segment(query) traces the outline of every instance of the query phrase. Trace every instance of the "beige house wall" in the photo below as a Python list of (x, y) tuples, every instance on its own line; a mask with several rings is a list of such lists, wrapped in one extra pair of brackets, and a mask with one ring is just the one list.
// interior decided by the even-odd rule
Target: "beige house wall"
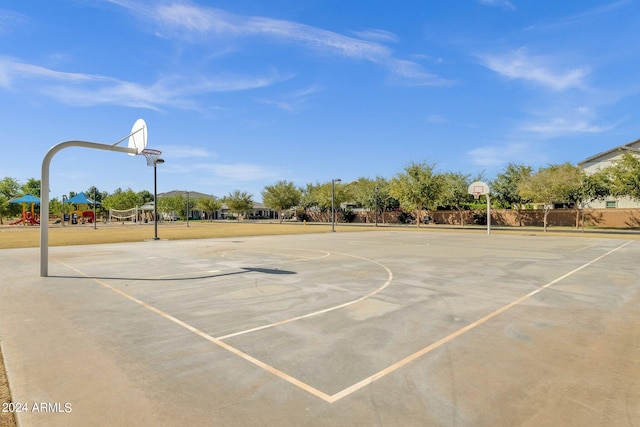
[[(623, 158), (624, 155), (629, 153), (637, 157), (640, 156), (640, 139), (630, 143), (596, 155), (589, 158), (577, 164), (585, 171), (588, 176), (606, 168), (614, 165)], [(610, 202), (614, 208), (640, 208), (640, 202), (627, 197), (619, 198), (609, 197), (605, 200), (589, 202), (588, 207), (593, 208), (607, 208), (607, 202)]]

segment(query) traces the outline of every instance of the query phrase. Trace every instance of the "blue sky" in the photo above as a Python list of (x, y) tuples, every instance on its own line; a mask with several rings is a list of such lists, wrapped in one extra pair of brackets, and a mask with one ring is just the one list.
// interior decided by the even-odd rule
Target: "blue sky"
[[(158, 192), (182, 189), (223, 196), (237, 189), (249, 192), (259, 201), (263, 187), (285, 179), (301, 186), (338, 178), (346, 182), (362, 177), (392, 177), (410, 162), (430, 162), (443, 172), (483, 173), (490, 180), (511, 161), (538, 167), (567, 161), (576, 163), (592, 155), (640, 138), (639, 110), (640, 86), (640, 0), (457, 0), (391, 1), (365, 0), (222, 0), (218, 1), (142, 0), (32, 0), (0, 3), (0, 178), (39, 179), (42, 160), (49, 147), (65, 140), (83, 140), (111, 144), (127, 136), (138, 117), (147, 122), (150, 148), (161, 149), (166, 163), (158, 167)], [(153, 173), (142, 157), (71, 147), (56, 154), (51, 165), (51, 197), (85, 190), (93, 185), (103, 191), (128, 188), (153, 191)]]

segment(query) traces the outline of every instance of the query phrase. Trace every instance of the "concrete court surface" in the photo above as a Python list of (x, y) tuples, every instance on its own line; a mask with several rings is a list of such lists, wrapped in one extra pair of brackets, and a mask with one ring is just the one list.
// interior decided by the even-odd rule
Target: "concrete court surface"
[(49, 277), (39, 278), (39, 249), (0, 250), (0, 337), (15, 404), (23, 405), (17, 415), (22, 426), (600, 426), (639, 426), (640, 422), (640, 241), (617, 239), (386, 230), (372, 232), (177, 241), (149, 241), (137, 243), (50, 248)]

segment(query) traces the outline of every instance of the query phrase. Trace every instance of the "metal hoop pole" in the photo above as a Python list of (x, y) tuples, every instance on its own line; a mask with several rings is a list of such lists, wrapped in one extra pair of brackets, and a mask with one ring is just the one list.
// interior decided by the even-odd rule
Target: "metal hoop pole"
[(487, 206), (487, 235), (490, 235), (491, 225), (491, 221), (490, 202), (490, 197), (489, 193), (486, 194)]
[(153, 166), (154, 170), (154, 236), (153, 240), (159, 240), (158, 233), (158, 225), (157, 198), (157, 166), (155, 162)]
[(50, 148), (43, 158), (41, 170), (41, 207), (40, 230), (40, 277), (48, 277), (48, 231), (49, 209), (49, 185), (50, 165), (51, 161), (55, 154), (65, 148), (74, 146), (133, 154), (137, 154), (136, 148), (121, 147), (85, 141), (77, 141), (73, 140), (60, 143)]

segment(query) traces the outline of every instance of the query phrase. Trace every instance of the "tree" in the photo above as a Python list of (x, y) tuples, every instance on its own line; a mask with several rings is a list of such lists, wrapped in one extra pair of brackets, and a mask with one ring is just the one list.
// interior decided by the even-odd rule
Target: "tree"
[(582, 201), (589, 202), (596, 200), (601, 200), (611, 195), (611, 186), (610, 177), (607, 170), (601, 170), (587, 176), (585, 182), (585, 188), (584, 193), (587, 197)]
[(453, 208), (458, 211), (461, 226), (464, 226), (464, 210), (467, 208), (472, 196), (468, 192), (468, 188), (471, 183), (470, 175), (465, 175), (461, 173), (456, 173), (448, 172), (443, 175), (444, 185), (440, 202), (441, 206), (448, 206)]
[(273, 185), (265, 187), (261, 194), (263, 198), (263, 203), (268, 207), (278, 212), (280, 223), (283, 223), (284, 211), (288, 210), (298, 205), (301, 199), (301, 191), (292, 184), (294, 183), (283, 180)]
[(354, 202), (354, 190), (358, 183), (358, 179), (347, 183), (337, 182), (332, 184), (331, 182), (324, 185), (321, 190), (321, 200), (325, 201), (329, 209), (333, 206), (336, 212), (341, 212), (342, 221), (347, 222), (352, 222), (355, 216), (351, 208), (343, 208), (342, 205), (346, 202)]
[(6, 216), (10, 215), (11, 209), (11, 204), (9, 203), (9, 199), (7, 198), (2, 194), (0, 194), (0, 225), (4, 224), (3, 219)]
[[(49, 200), (49, 209), (54, 215), (59, 213), (62, 217), (65, 213), (63, 210), (62, 202), (56, 198), (54, 198)], [(65, 203), (65, 208), (68, 208), (66, 204)]]
[(125, 210), (134, 208), (142, 204), (139, 195), (129, 188), (123, 191), (121, 188), (117, 188), (114, 193), (106, 197), (103, 201), (103, 208), (108, 209), (113, 208), (111, 209)]
[(377, 190), (377, 203), (376, 207), (382, 218), (382, 222), (385, 223), (385, 213), (389, 211), (398, 209), (400, 205), (399, 201), (390, 194), (390, 182), (385, 178), (378, 176), (375, 181)]
[(20, 185), (16, 179), (8, 177), (4, 177), (0, 182), (0, 193), (8, 199), (14, 198), (20, 195)]
[(403, 173), (398, 174), (390, 181), (390, 195), (396, 198), (404, 209), (415, 211), (416, 221), (417, 227), (420, 227), (420, 220), (423, 209), (435, 209), (438, 201), (441, 197), (444, 186), (444, 180), (442, 175), (435, 172), (435, 167), (433, 164), (421, 163), (411, 163), (405, 168)]
[(640, 159), (630, 153), (625, 153), (620, 160), (617, 161), (611, 166), (604, 171), (609, 178), (611, 195), (618, 197), (625, 196), (635, 200), (640, 200)]
[(526, 165), (509, 163), (503, 172), (497, 175), (496, 179), (492, 181), (490, 186), (491, 190), (491, 195), (494, 200), (503, 207), (515, 210), (519, 225), (522, 226), (522, 210), (525, 204), (531, 201), (523, 197), (518, 190), (520, 184), (531, 177), (532, 167)]
[(143, 190), (137, 193), (140, 203), (143, 205), (150, 202), (153, 202), (154, 198), (153, 194), (147, 190)]
[(573, 203), (576, 212), (575, 227), (578, 228), (580, 224), (580, 214), (583, 210), (586, 203), (596, 200), (603, 199), (610, 194), (610, 183), (607, 171), (597, 171), (596, 173), (589, 175), (582, 169), (578, 167), (574, 167), (575, 169), (573, 173), (574, 187), (569, 189), (568, 200)]
[(99, 203), (103, 203), (101, 202), (109, 195), (108, 192), (102, 192), (94, 186), (90, 186), (84, 193), (89, 199), (94, 200)]
[(228, 207), (231, 212), (236, 214), (238, 222), (240, 221), (240, 215), (245, 214), (253, 208), (253, 201), (251, 196), (246, 192), (242, 192), (239, 190), (234, 190), (233, 192), (228, 194), (223, 200)]
[[(104, 211), (103, 200), (108, 196), (108, 192), (101, 192), (98, 188), (94, 186), (90, 186), (84, 193), (90, 200), (94, 200), (97, 203), (96, 208), (96, 212), (100, 212)], [(60, 205), (58, 210), (53, 212), (62, 212), (62, 206)]]
[(543, 217), (544, 230), (546, 233), (548, 224), (548, 214), (554, 203), (562, 203), (571, 201), (571, 195), (575, 192), (583, 185), (584, 173), (581, 169), (568, 163), (557, 165), (552, 165), (545, 168), (541, 168), (526, 181), (522, 181), (518, 187), (519, 194), (524, 198), (530, 200), (535, 203), (539, 203), (543, 204), (544, 218)]
[(340, 189), (344, 187), (338, 182), (332, 184), (332, 182), (329, 182), (320, 184), (316, 191), (318, 207), (321, 211), (330, 211), (333, 205), (339, 211), (339, 207), (345, 199), (344, 191)]
[(203, 211), (207, 213), (209, 218), (213, 218), (213, 213), (221, 208), (222, 205), (222, 201), (214, 196), (209, 197), (203, 197), (198, 199), (196, 204), (196, 208)]
[(41, 181), (34, 178), (30, 178), (24, 185), (22, 185), (21, 189), (24, 194), (30, 194), (36, 197), (40, 198), (41, 194)]
[(320, 203), (319, 200), (319, 191), (321, 184), (317, 183), (313, 184), (308, 182), (305, 187), (301, 189), (301, 197), (300, 202), (301, 206), (306, 209), (319, 208)]
[(157, 211), (167, 214), (174, 213), (178, 213), (182, 214), (186, 202), (186, 198), (181, 194), (175, 194), (171, 196), (158, 197), (157, 206)]
[(12, 217), (18, 214), (20, 207), (16, 204), (9, 203), (10, 200), (20, 195), (20, 184), (14, 178), (6, 177), (0, 181), (0, 224), (3, 224), (3, 218), (8, 217)]
[(190, 193), (187, 193), (183, 203), (184, 217), (185, 218), (189, 217), (190, 218), (198, 202), (198, 198), (195, 198), (191, 197)]
[(338, 212), (342, 203), (353, 199), (352, 188), (355, 181), (352, 183), (342, 184), (338, 181), (332, 186), (332, 182), (309, 184), (302, 190), (300, 202), (306, 209), (310, 209), (322, 212), (330, 212), (333, 201)]
[(389, 195), (389, 182), (384, 178), (379, 176), (374, 180), (362, 177), (358, 179), (351, 192), (352, 200), (359, 206), (373, 212), (376, 218), (382, 213), (382, 222), (385, 222), (384, 214), (390, 207), (398, 205), (397, 201)]

